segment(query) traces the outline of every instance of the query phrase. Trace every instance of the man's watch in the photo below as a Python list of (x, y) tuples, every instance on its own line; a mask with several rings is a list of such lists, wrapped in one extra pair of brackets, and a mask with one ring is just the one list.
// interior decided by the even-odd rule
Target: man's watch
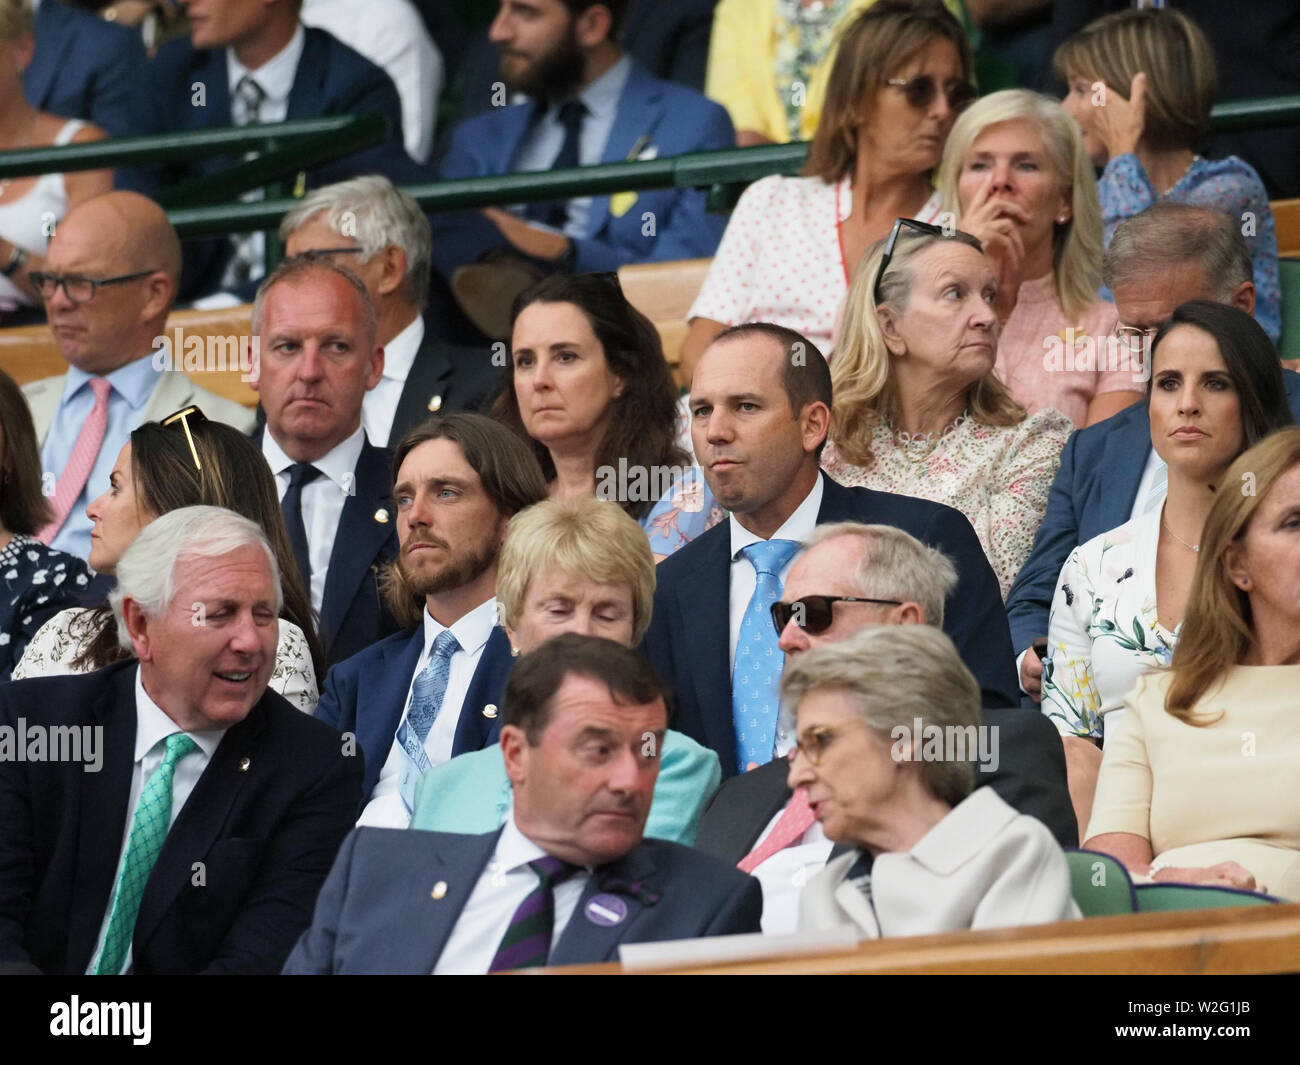
[(27, 259), (27, 252), (22, 247), (15, 244), (7, 262), (3, 267), (0, 267), (0, 275), (7, 277), (11, 277), (19, 271), (23, 266)]

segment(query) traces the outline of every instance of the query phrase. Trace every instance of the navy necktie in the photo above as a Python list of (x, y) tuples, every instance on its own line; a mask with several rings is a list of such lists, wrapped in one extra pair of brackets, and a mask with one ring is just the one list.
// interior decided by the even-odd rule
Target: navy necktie
[(310, 595), (311, 575), (310, 552), (302, 509), (302, 488), (320, 475), (321, 471), (307, 463), (295, 463), (290, 468), (290, 483), (281, 503), (284, 518), (290, 543), (305, 587)]
[[(571, 100), (564, 103), (559, 110), (558, 119), (564, 130), (564, 139), (560, 149), (550, 167), (552, 171), (577, 167), (580, 163), (580, 142), (581, 128), (587, 109), (581, 101)], [(534, 222), (539, 222), (557, 230), (563, 228), (568, 219), (568, 200), (563, 200), (530, 203), (525, 210), (525, 217)]]

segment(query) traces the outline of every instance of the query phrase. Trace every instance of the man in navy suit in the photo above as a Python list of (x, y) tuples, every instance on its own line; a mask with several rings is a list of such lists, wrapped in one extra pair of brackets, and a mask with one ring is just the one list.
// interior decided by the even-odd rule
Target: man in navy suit
[[(692, 383), (690, 403), (695, 451), (715, 498), (732, 513), (729, 518), (659, 564), (653, 619), (644, 644), (647, 654), (680, 701), (675, 727), (718, 753), (726, 776), (748, 766), (739, 762), (738, 719), (733, 718), (733, 665), (752, 592), (757, 595), (756, 568), (744, 556), (758, 541), (804, 541), (818, 523), (845, 521), (895, 525), (948, 555), (957, 567), (958, 583), (946, 604), (944, 629), (983, 688), (985, 706), (1013, 705), (1016, 689), (1010, 641), (995, 576), (966, 517), (954, 509), (925, 500), (839, 485), (819, 471), (819, 459), (830, 421), (831, 389), (829, 370), (815, 346), (793, 331), (769, 324), (749, 324), (726, 330), (706, 350)], [(759, 726), (775, 733), (775, 753), (782, 754), (793, 740), (776, 729), (774, 697)], [(759, 651), (764, 657), (779, 655), (774, 638)], [(769, 761), (774, 751), (765, 750), (755, 763)], [(788, 557), (777, 575), (782, 580), (791, 563)]]
[(149, 524), (122, 556), (111, 604), (136, 656), (89, 674), (25, 680), (0, 689), (0, 963), (25, 963), (49, 974), (275, 973), (310, 920), (311, 906), (354, 816), (362, 765), (345, 752), (338, 733), (304, 715), (266, 686), (276, 661), (280, 584), (275, 554), (257, 525), (220, 507), (189, 507), (170, 512)]
[(514, 797), (512, 813), (500, 830), (479, 836), (360, 828), (348, 838), (320, 896), (313, 921), (285, 965), (286, 974), (477, 973), (614, 960), (620, 944), (758, 931), (762, 900), (760, 883), (715, 859), (671, 842), (643, 839), (668, 718), (668, 697), (657, 675), (638, 653), (601, 638), (566, 633), (521, 659), (507, 682), (500, 742)]
[[(527, 95), (533, 102), (503, 107), (504, 95), (489, 112), (458, 125), (440, 171), (443, 178), (462, 178), (651, 158), (732, 147), (734, 130), (724, 109), (694, 91), (651, 77), (622, 53), (616, 41), (627, 0), (503, 0), (489, 35), (502, 52), (501, 76), (506, 86)], [(712, 255), (726, 220), (706, 213), (706, 192), (695, 188), (619, 193), (528, 205), (521, 215), (496, 208), (436, 217), (434, 260), (439, 271), (450, 280), (457, 269), (504, 251), (541, 269), (579, 272), (612, 271), (627, 263), (672, 260)], [(468, 307), (466, 282), (455, 280), (456, 293)]]
[[(1033, 548), (1012, 586), (1006, 604), (1023, 692), (1040, 700), (1042, 665), (1031, 646), (1034, 639), (1047, 635), (1050, 608), (1061, 569), (1074, 547), (1123, 524), (1161, 500), (1163, 464), (1152, 448), (1147, 403), (1142, 401), (1096, 425), (1074, 432), (1067, 442)], [(1121, 325), (1147, 338), (1144, 349), (1149, 360), (1149, 340), (1179, 304), (1195, 299), (1210, 299), (1253, 313), (1255, 302), (1252, 256), (1234, 217), (1208, 208), (1162, 201), (1119, 226), (1104, 259), (1105, 282), (1112, 290)], [(1283, 375), (1292, 412), (1300, 419), (1300, 375), (1285, 370)]]
[[(300, 0), (185, 0), (191, 36), (166, 43), (140, 76), (130, 132), (139, 135), (182, 132), (322, 116), (376, 112), (388, 122), (389, 138), (377, 146), (311, 169), (305, 179), (313, 187), (365, 173), (381, 172), (399, 184), (426, 181), (431, 175), (408, 156), (403, 146), (400, 101), (389, 75), (322, 29), (302, 27), (299, 17)], [(226, 288), (238, 288), (261, 276), (261, 233), (234, 241), (200, 241), (188, 246), (182, 296), (188, 298)], [(145, 192), (227, 167), (231, 161), (217, 157), (170, 165), (145, 175), (131, 170), (119, 173), (118, 182)]]
[(133, 93), (141, 70), (146, 66), (147, 58), (140, 34), (57, 0), (42, 0), (35, 12), (35, 52), (23, 76), (24, 95), (32, 106), (64, 117), (86, 119), (117, 137), (127, 134), (131, 125)]
[(353, 738), (366, 757), (361, 824), (403, 828), (409, 823), (416, 785), (425, 772), (459, 754), (495, 744), (501, 725), (499, 705), (512, 662), (509, 640), (497, 623), (495, 591), (497, 561), (507, 522), (512, 515), (546, 497), (546, 485), (532, 450), (509, 429), (480, 414), (461, 413), (432, 418), (406, 435), (395, 448), (393, 493), (400, 553), (385, 575), (384, 599), (403, 629), (330, 669), (315, 715)]

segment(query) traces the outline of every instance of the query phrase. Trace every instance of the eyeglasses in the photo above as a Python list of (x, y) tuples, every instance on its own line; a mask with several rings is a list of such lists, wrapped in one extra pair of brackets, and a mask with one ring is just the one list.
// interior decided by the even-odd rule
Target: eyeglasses
[(1117, 321), (1113, 333), (1117, 340), (1131, 351), (1137, 352), (1143, 349), (1146, 340), (1153, 338), (1158, 331), (1158, 327), (1143, 328), (1125, 325)]
[(314, 249), (302, 252), (291, 258), (300, 259), (307, 259), (313, 257), (323, 257), (337, 254), (354, 253), (362, 253), (364, 249), (359, 246), (347, 246), (343, 247)]
[[(812, 766), (819, 766), (828, 747), (843, 733), (843, 729), (834, 729), (827, 727), (816, 727), (808, 730), (802, 740), (797, 740), (787, 755), (788, 762), (793, 763), (798, 753), (802, 753)], [(859, 724), (865, 725), (865, 721)]]
[(161, 420), (160, 424), (164, 427), (171, 427), (178, 424), (182, 427), (189, 447), (196, 471), (201, 471), (202, 467), (191, 432), (189, 422), (190, 417), (194, 419), (195, 425), (208, 420), (199, 406), (190, 405)]
[[(895, 87), (900, 88), (908, 104), (915, 109), (924, 110), (929, 108), (940, 90), (936, 82), (931, 76), (919, 75), (909, 79), (897, 78), (887, 79), (886, 84)], [(976, 97), (977, 91), (974, 85), (965, 80), (955, 80), (946, 83), (942, 90), (950, 109), (955, 113), (964, 110)]]
[(903, 605), (899, 600), (840, 596), (807, 595), (790, 603), (775, 601), (770, 608), (772, 619), (779, 636), (793, 618), (800, 628), (811, 634), (818, 634), (827, 630), (833, 622), (833, 604), (839, 602), (849, 602), (896, 606)]
[(881, 303), (881, 284), (892, 258), (900, 234), (904, 228), (923, 234), (958, 240), (969, 245), (982, 253), (983, 249), (980, 241), (972, 235), (959, 230), (946, 231), (943, 227), (909, 218), (897, 218), (886, 241), (879, 268), (873, 288), (873, 298), (876, 305)]
[(30, 282), (34, 290), (45, 300), (51, 300), (58, 288), (62, 287), (67, 298), (74, 304), (84, 304), (93, 299), (100, 287), (119, 284), (149, 276), (158, 271), (152, 270), (146, 270), (104, 279), (94, 279), (78, 275), (61, 275), (36, 271), (29, 273)]

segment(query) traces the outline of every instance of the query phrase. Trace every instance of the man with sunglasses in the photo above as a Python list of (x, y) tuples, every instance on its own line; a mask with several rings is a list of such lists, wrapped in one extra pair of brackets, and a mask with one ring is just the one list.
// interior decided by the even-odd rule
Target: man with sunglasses
[(996, 578), (968, 520), (954, 509), (930, 501), (837, 484), (820, 471), (819, 460), (829, 425), (832, 394), (829, 369), (817, 348), (795, 331), (759, 322), (727, 329), (704, 350), (691, 385), (690, 410), (695, 451), (714, 497), (732, 513), (728, 519), (660, 563), (652, 623), (645, 639), (646, 653), (679, 697), (678, 729), (718, 753), (726, 776), (785, 754), (792, 739), (777, 726), (775, 686), (781, 663), (767, 609), (778, 596), (796, 550), (818, 524), (847, 520), (896, 525), (954, 558), (959, 576), (943, 627), (982, 687), (987, 705), (1012, 705), (1016, 691), (1012, 652)]
[[(919, 624), (943, 627), (946, 601), (958, 583), (955, 568), (945, 555), (895, 527), (844, 522), (817, 526), (789, 571), (781, 598), (771, 606), (772, 623), (786, 660), (816, 646), (843, 641), (868, 626)], [(801, 886), (821, 868), (833, 850), (802, 794), (794, 795), (787, 783), (789, 767), (782, 758), (726, 781), (702, 816), (696, 846), (753, 874), (764, 884), (764, 932), (777, 933), (795, 930)], [(1063, 846), (1077, 846), (1077, 830), (1066, 782), (1064, 755), (1052, 724), (1034, 709), (985, 708), (982, 724), (996, 727), (996, 756), (978, 768), (975, 783), (992, 787), (1009, 805), (1044, 822)]]
[(159, 368), (154, 358), (176, 293), (181, 267), (181, 243), (161, 207), (139, 194), (117, 191), (92, 198), (77, 206), (60, 222), (50, 242), (44, 270), (30, 274), (33, 287), (42, 298), (55, 343), (69, 366), (68, 373), (30, 383), (24, 388), (42, 450), (42, 467), (52, 490), (53, 522), (40, 537), (57, 549), (85, 558), (89, 555), (91, 522), (84, 514), (86, 504), (106, 490), (113, 466), (132, 429), (189, 405), (200, 405), (209, 416), (246, 432), (254, 426), (254, 412), (195, 385), (178, 369)]

